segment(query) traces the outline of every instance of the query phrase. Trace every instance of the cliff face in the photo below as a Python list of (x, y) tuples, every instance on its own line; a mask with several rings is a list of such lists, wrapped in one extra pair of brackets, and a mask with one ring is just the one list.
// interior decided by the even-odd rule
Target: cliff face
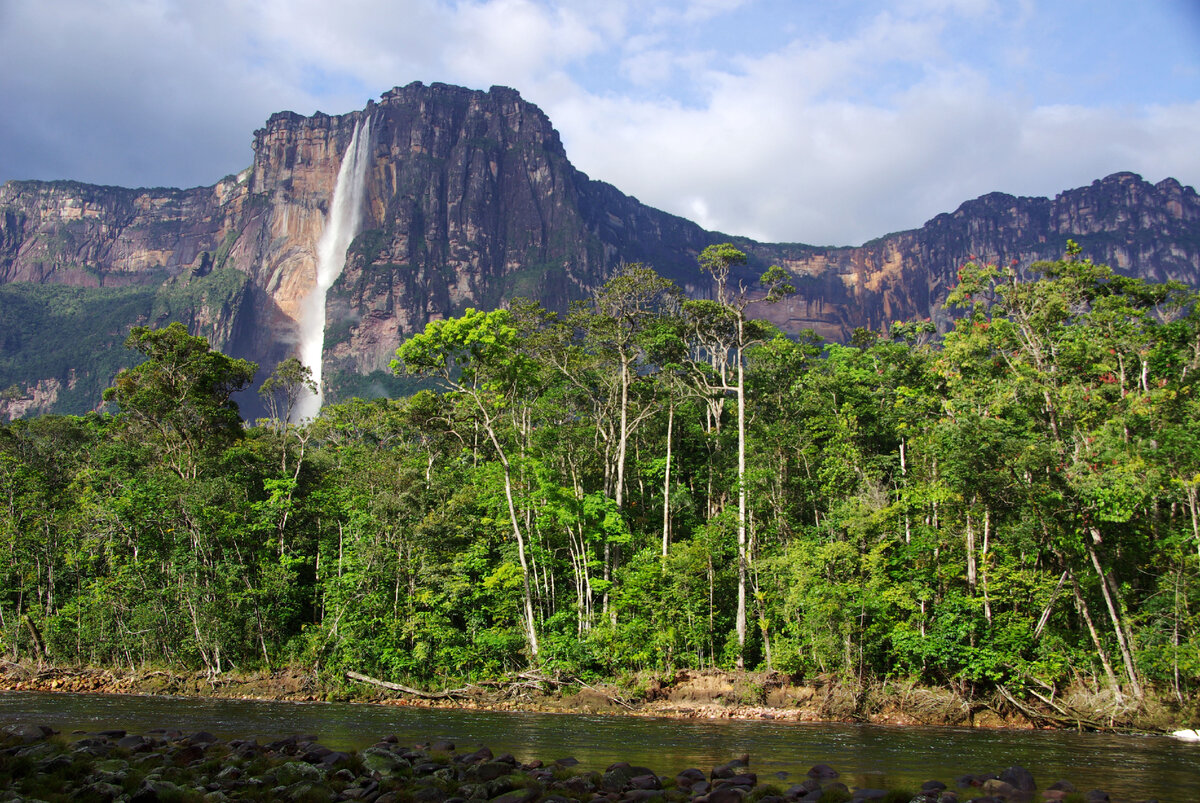
[(941, 306), (961, 264), (975, 260), (1026, 267), (1035, 261), (1061, 259), (1068, 238), (1080, 243), (1086, 256), (1126, 273), (1154, 281), (1174, 280), (1200, 287), (1200, 201), (1195, 190), (1169, 178), (1153, 186), (1133, 173), (1118, 173), (1084, 187), (1064, 192), (1053, 199), (1017, 197), (996, 192), (962, 204), (956, 212), (938, 215), (919, 229), (885, 236), (856, 248), (814, 249), (801, 246), (750, 244), (746, 249), (764, 261), (775, 260), (799, 277), (797, 296), (771, 308), (756, 306), (753, 311), (792, 332), (808, 326), (829, 339), (846, 339), (857, 325), (878, 330), (893, 321), (929, 317), (946, 327), (950, 319)]
[[(144, 290), (129, 320), (102, 333), (108, 343), (130, 324), (182, 319), (221, 349), (269, 367), (293, 351), (301, 302), (315, 284), (316, 251), (341, 161), (358, 122), (371, 118), (371, 153), (362, 230), (350, 249), (345, 270), (327, 297), (325, 374), (333, 395), (362, 389), (355, 379), (385, 370), (400, 340), (435, 318), (455, 314), (469, 306), (490, 308), (515, 295), (533, 296), (556, 310), (597, 288), (620, 262), (645, 261), (698, 296), (710, 290), (696, 268), (696, 255), (708, 244), (732, 239), (753, 258), (747, 278), (774, 262), (796, 274), (797, 296), (773, 307), (751, 307), (790, 331), (811, 327), (826, 338), (845, 339), (858, 325), (880, 330), (894, 320), (930, 316), (946, 322), (940, 306), (957, 267), (972, 257), (1022, 264), (1059, 257), (1069, 236), (1082, 243), (1086, 255), (1134, 275), (1200, 285), (1200, 199), (1170, 178), (1153, 187), (1133, 174), (1118, 174), (1051, 199), (988, 195), (935, 218), (920, 229), (891, 235), (852, 249), (757, 243), (703, 230), (691, 222), (653, 209), (573, 169), (547, 116), (508, 88), (479, 92), (448, 86), (415, 84), (390, 91), (361, 111), (339, 116), (276, 113), (254, 137), (254, 165), (211, 186), (186, 190), (97, 187), (70, 182), (9, 182), (0, 189), (0, 285), (68, 285), (82, 293)], [(51, 386), (80, 382), (62, 368), (7, 377), (0, 359), (0, 389), (24, 399), (22, 410), (44, 410)], [(0, 315), (0, 328), (20, 325), (10, 316)], [(85, 330), (90, 323), (64, 316)]]

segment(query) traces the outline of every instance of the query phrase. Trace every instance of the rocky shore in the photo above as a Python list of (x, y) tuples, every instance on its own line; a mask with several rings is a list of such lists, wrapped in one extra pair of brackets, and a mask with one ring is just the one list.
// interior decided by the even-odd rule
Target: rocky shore
[(968, 775), (948, 781), (929, 780), (918, 790), (850, 788), (839, 780), (836, 768), (815, 764), (801, 783), (786, 783), (774, 776), (758, 778), (746, 755), (706, 771), (691, 769), (663, 777), (650, 768), (615, 762), (603, 772), (583, 768), (571, 757), (521, 763), (511, 755), (496, 756), (485, 746), (464, 753), (447, 740), (406, 747), (390, 736), (361, 751), (343, 752), (324, 747), (312, 736), (293, 736), (265, 744), (239, 739), (223, 741), (207, 731), (189, 734), (163, 729), (137, 735), (118, 730), (62, 735), (43, 725), (8, 725), (0, 729), (0, 801), (127, 801), (135, 803), (247, 800), (267, 801), (395, 803), (718, 803), (839, 803), (846, 801), (883, 801), (887, 803), (1032, 802), (1103, 803), (1111, 798), (1100, 789), (1082, 793), (1065, 780), (1040, 788), (1030, 773), (1015, 765), (995, 775)]

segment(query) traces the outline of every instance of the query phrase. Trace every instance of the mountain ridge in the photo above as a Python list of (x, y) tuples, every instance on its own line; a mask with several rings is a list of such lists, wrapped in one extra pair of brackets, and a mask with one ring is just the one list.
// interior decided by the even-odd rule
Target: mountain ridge
[[(9, 181), (0, 187), (0, 291), (0, 345), (19, 341), (22, 322), (3, 310), (19, 289), (26, 310), (40, 291), (22, 285), (76, 287), (83, 296), (98, 288), (143, 288), (138, 314), (123, 327), (180, 319), (221, 349), (269, 368), (294, 351), (300, 304), (315, 282), (316, 251), (341, 159), (360, 119), (372, 117), (372, 145), (363, 225), (326, 303), (325, 373), (334, 399), (372, 386), (388, 391), (387, 364), (402, 338), (468, 306), (491, 308), (516, 295), (529, 295), (555, 310), (597, 289), (620, 262), (646, 262), (695, 297), (712, 293), (694, 258), (706, 245), (729, 240), (751, 256), (745, 279), (776, 262), (796, 276), (797, 295), (775, 306), (752, 305), (750, 311), (793, 333), (809, 327), (826, 339), (845, 340), (858, 326), (882, 331), (894, 320), (930, 317), (943, 327), (950, 325), (942, 303), (960, 264), (972, 257), (1021, 265), (1061, 256), (1067, 237), (1081, 242), (1085, 255), (1132, 275), (1200, 286), (1200, 198), (1172, 177), (1152, 185), (1133, 173), (1117, 173), (1047, 199), (988, 193), (932, 218), (919, 228), (884, 235), (856, 247), (766, 243), (705, 230), (686, 218), (657, 210), (574, 168), (548, 116), (513, 89), (496, 86), (486, 92), (439, 84), (414, 83), (390, 90), (357, 111), (339, 115), (276, 112), (254, 133), (252, 165), (209, 186), (182, 189), (104, 187), (71, 181)], [(112, 378), (92, 371), (87, 354), (79, 354), (68, 377), (63, 367), (39, 372), (35, 359), (0, 358), (0, 416), (60, 409), (52, 387), (81, 383), (98, 393)], [(78, 328), (89, 342), (108, 342), (120, 332), (90, 333), (87, 321), (58, 310), (59, 325)]]

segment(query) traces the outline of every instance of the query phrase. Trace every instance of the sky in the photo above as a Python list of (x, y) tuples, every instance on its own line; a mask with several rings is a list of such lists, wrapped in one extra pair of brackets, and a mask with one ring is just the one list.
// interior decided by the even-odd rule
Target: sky
[(1045, 197), (1127, 169), (1155, 183), (1171, 176), (1190, 186), (1200, 185), (1200, 0), (655, 0), (33, 0), (0, 0), (0, 179), (68, 179), (123, 186), (206, 186), (252, 163), (252, 134), (275, 111), (346, 113), (397, 85), (440, 82), (479, 89), (509, 85), (549, 114), (575, 167), (652, 206), (692, 219), (708, 229), (770, 241), (845, 246), (913, 227), (990, 191)]

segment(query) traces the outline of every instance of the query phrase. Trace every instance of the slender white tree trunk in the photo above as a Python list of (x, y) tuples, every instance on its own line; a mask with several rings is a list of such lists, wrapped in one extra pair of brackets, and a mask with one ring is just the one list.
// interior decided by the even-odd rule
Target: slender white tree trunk
[(736, 624), (738, 643), (737, 669), (744, 669), (744, 649), (746, 637), (746, 583), (747, 565), (746, 542), (746, 509), (745, 396), (743, 356), (740, 344), (743, 338), (743, 321), (739, 318), (738, 326), (737, 377), (738, 447), (738, 523), (737, 530), (738, 552), (738, 598)]

